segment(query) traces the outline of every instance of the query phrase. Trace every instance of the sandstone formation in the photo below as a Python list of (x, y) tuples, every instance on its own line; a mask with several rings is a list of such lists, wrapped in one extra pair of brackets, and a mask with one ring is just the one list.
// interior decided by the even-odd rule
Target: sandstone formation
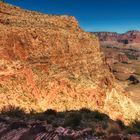
[(49, 108), (55, 109), (58, 111), (77, 109), (84, 107), (92, 109), (92, 110), (97, 109), (110, 115), (114, 119), (120, 119), (128, 121), (136, 119), (139, 114), (139, 107), (134, 106), (133, 103), (126, 94), (122, 94), (121, 88), (116, 84), (113, 76), (111, 73), (109, 68), (106, 63), (103, 55), (100, 50), (99, 42), (97, 37), (85, 32), (79, 27), (78, 23), (74, 17), (62, 16), (56, 16), (38, 13), (25, 10), (0, 2), (0, 98), (2, 99), (0, 102), (0, 107), (2, 108), (9, 105), (19, 106), (29, 111), (32, 109), (39, 111), (43, 111)]
[(119, 34), (115, 32), (95, 32), (94, 34), (98, 36), (101, 42), (102, 41), (113, 41), (118, 42), (124, 44), (136, 44), (138, 43), (139, 45), (140, 41), (140, 32), (136, 30), (132, 30), (125, 33), (121, 34)]
[[(99, 43), (96, 37), (82, 31), (74, 17), (62, 16), (53, 16), (45, 15), (38, 13), (26, 11), (20, 9), (9, 5), (1, 3), (0, 9), (1, 13), (0, 19), (1, 23), (0, 25), (1, 63), (1, 70), (0, 74), (1, 78), (1, 95), (6, 95), (1, 103), (3, 106), (8, 99), (9, 103), (17, 105), (24, 105), (24, 103), (22, 104), (21, 100), (26, 101), (26, 104), (31, 104), (31, 101), (35, 103), (39, 101), (41, 107), (47, 108), (56, 107), (57, 104), (57, 110), (69, 109), (73, 109), (79, 106), (81, 107), (87, 105), (86, 101), (87, 97), (91, 99), (88, 94), (92, 92), (91, 96), (96, 96), (97, 87), (99, 89), (102, 98), (99, 104), (103, 104), (102, 99), (104, 95), (99, 88), (99, 85), (103, 84), (101, 85), (107, 90), (108, 86), (112, 86), (110, 81), (112, 78), (111, 74), (105, 63), (102, 59), (99, 46)], [(94, 101), (88, 105), (90, 106), (94, 104), (95, 107), (98, 103)], [(77, 104), (81, 102), (82, 103), (81, 106)], [(79, 99), (80, 95), (82, 99)], [(86, 96), (85, 99), (82, 96)], [(30, 100), (30, 98), (34, 100)]]
[(102, 41), (117, 41), (119, 37), (119, 34), (115, 32), (93, 32), (93, 35), (94, 33), (97, 37), (98, 35), (99, 40)]

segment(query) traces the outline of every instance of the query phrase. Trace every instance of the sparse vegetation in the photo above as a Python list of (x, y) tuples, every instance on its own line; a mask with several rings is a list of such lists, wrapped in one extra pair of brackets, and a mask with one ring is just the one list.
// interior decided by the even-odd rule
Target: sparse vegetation
[(102, 121), (105, 120), (105, 121), (109, 119), (108, 115), (104, 114), (105, 113), (100, 113), (100, 112), (96, 110), (97, 111), (92, 112), (92, 116), (93, 115), (95, 119)]
[(122, 40), (123, 43), (127, 45), (129, 42), (126, 38), (125, 40)]
[(91, 113), (91, 110), (90, 110), (86, 108), (84, 108), (80, 109), (80, 112), (83, 113)]
[(139, 82), (139, 80), (133, 75), (129, 75), (131, 76), (127, 79), (129, 80), (133, 83), (131, 84), (138, 84)]
[(24, 110), (19, 107), (11, 106), (6, 106), (8, 107), (3, 107), (1, 111), (1, 114), (7, 115), (11, 117), (17, 117), (21, 118), (25, 117), (25, 113)]
[(80, 125), (82, 118), (82, 117), (80, 113), (72, 113), (74, 112), (70, 113), (65, 116), (65, 120), (64, 124), (65, 126), (69, 126), (74, 127)]
[(136, 121), (132, 122), (130, 126), (126, 127), (126, 129), (127, 133), (134, 134), (140, 134), (140, 122), (139, 121)]
[(47, 115), (52, 115), (56, 116), (57, 114), (57, 112), (55, 110), (49, 109), (43, 113)]
[[(121, 134), (119, 133), (132, 134), (140, 134), (140, 122), (138, 121), (133, 122), (130, 126), (125, 126), (123, 122), (120, 120), (114, 121), (109, 118), (106, 114), (101, 113), (98, 111), (92, 111), (86, 108), (83, 108), (78, 111), (74, 111), (58, 112), (54, 111), (56, 110), (48, 109), (47, 111), (40, 113), (38, 113), (33, 110), (31, 110), (30, 114), (26, 114), (23, 109), (19, 108), (20, 107), (9, 106), (8, 107), (4, 107), (1, 112), (1, 114), (6, 115), (13, 118), (25, 118), (38, 120), (47, 122), (47, 124), (52, 124), (52, 126), (56, 127), (61, 126), (68, 127), (76, 129), (80, 128), (84, 128), (89, 127), (87, 128), (92, 128), (93, 131), (92, 132), (97, 136), (112, 135)], [(19, 125), (21, 125), (24, 127), (26, 127), (26, 123), (22, 122), (16, 122), (11, 125), (11, 128), (17, 129), (22, 126)]]

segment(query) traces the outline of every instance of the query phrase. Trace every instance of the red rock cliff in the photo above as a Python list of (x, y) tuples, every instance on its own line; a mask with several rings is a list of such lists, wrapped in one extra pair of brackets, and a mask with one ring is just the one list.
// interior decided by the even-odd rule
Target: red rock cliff
[(0, 5), (0, 98), (4, 100), (0, 100), (0, 107), (11, 105), (19, 106), (28, 110), (30, 109), (34, 109), (38, 111), (42, 111), (51, 108), (58, 110), (78, 109), (84, 107), (92, 109), (98, 109), (109, 114), (115, 118), (122, 117), (122, 108), (117, 107), (121, 104), (116, 101), (120, 100), (115, 96), (115, 101), (113, 96), (116, 91), (114, 88), (114, 79), (108, 67), (103, 59), (102, 53), (100, 51), (99, 43), (97, 37), (86, 32), (82, 31), (74, 17), (45, 15), (40, 13), (27, 11), (1, 2)]
[(112, 41), (121, 43), (126, 44), (139, 44), (140, 42), (140, 32), (136, 30), (131, 30), (127, 32), (122, 34), (119, 34), (115, 32), (98, 32), (92, 33), (99, 37), (100, 41)]

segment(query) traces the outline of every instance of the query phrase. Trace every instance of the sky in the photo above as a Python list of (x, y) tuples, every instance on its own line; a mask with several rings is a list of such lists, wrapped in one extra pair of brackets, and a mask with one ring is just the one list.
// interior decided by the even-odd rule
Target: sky
[(108, 31), (121, 33), (125, 32), (129, 30), (140, 30), (140, 0), (5, 0), (6, 2), (14, 5), (19, 6), (25, 9), (42, 12), (43, 13), (49, 14), (66, 15), (71, 15), (75, 16), (79, 23), (81, 27), (82, 28), (86, 31), (95, 31), (93, 32), (100, 31)]

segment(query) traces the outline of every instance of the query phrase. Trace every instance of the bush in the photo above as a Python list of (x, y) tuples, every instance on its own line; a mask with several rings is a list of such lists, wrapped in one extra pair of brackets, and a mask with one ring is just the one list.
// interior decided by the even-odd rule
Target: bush
[(36, 114), (34, 118), (41, 121), (46, 121), (47, 120), (47, 116), (44, 114)]
[(127, 79), (133, 83), (131, 84), (138, 84), (139, 82), (139, 80), (133, 75), (129, 75), (131, 76)]
[(20, 117), (18, 118), (23, 117), (25, 116), (25, 114), (24, 110), (19, 107), (11, 106), (7, 106), (9, 107), (4, 107), (1, 112), (1, 114), (7, 115), (11, 117)]
[(127, 133), (130, 134), (140, 134), (140, 130), (136, 128), (131, 127), (127, 127), (126, 130)]
[(139, 129), (140, 131), (140, 121), (136, 121), (132, 123), (132, 127), (135, 128)]
[(51, 124), (56, 118), (57, 112), (55, 110), (49, 109), (48, 110), (42, 113), (35, 114), (36, 117), (35, 118), (41, 121), (47, 121), (47, 123)]
[(124, 41), (123, 39), (123, 42), (125, 45), (130, 43), (129, 42), (126, 38)]
[(92, 114), (94, 118), (101, 121), (106, 120), (110, 119), (109, 118), (106, 114), (102, 113), (101, 113), (98, 111), (94, 111)]
[(120, 120), (117, 120), (116, 123), (118, 124), (121, 129), (122, 130), (126, 128), (125, 124)]
[(37, 119), (41, 121), (47, 121), (48, 124), (50, 124), (57, 118), (53, 115), (48, 115), (48, 116), (44, 114), (36, 114), (35, 119)]
[(55, 119), (56, 119), (54, 115), (49, 115), (46, 119), (47, 123), (51, 124)]
[(86, 108), (81, 108), (80, 111), (82, 113), (91, 113), (91, 110), (90, 110)]
[(43, 113), (46, 115), (52, 115), (56, 116), (57, 114), (57, 112), (56, 111), (52, 109), (49, 109)]
[(82, 114), (83, 119), (86, 121), (86, 120), (90, 120), (94, 119), (92, 113), (92, 111), (86, 108), (82, 108), (82, 110), (81, 108), (79, 112)]
[(76, 126), (80, 125), (82, 118), (81, 114), (79, 113), (69, 113), (71, 114), (67, 114), (65, 117), (64, 125), (67, 126), (75, 127)]
[(65, 113), (63, 112), (58, 112), (57, 115), (58, 118), (65, 118)]
[(134, 122), (129, 126), (131, 127), (127, 127), (126, 131), (128, 132), (126, 133), (133, 134), (140, 134), (140, 121), (136, 121)]

